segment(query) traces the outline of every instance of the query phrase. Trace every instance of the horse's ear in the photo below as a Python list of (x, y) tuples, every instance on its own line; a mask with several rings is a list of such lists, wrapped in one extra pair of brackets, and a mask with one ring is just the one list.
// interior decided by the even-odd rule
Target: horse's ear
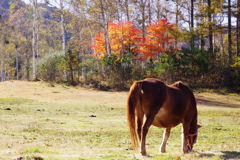
[(201, 125), (197, 125), (199, 129), (200, 128), (203, 127)]

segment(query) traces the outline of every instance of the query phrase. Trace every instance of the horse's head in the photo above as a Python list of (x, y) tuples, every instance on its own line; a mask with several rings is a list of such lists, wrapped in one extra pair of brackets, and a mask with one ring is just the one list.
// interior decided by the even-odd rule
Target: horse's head
[(203, 127), (199, 125), (198, 124), (195, 130), (195, 133), (192, 134), (188, 134), (188, 147), (189, 151), (192, 151), (193, 147), (193, 146), (197, 141), (198, 132), (198, 128)]

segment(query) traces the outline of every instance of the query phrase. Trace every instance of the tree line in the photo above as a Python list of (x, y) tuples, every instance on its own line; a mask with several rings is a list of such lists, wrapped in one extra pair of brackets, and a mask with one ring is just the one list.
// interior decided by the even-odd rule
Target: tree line
[(239, 0), (232, 1), (216, 0), (160, 0), (50, 0), (29, 0), (28, 4), (20, 0), (3, 0), (0, 4), (0, 81), (15, 79), (28, 80), (36, 80), (40, 79), (50, 82), (89, 86), (107, 90), (112, 89), (123, 90), (129, 88), (132, 81), (148, 77), (159, 78), (168, 83), (180, 80), (194, 87), (207, 87), (214, 88), (225, 87), (236, 90), (240, 90), (240, 29), (240, 19)]

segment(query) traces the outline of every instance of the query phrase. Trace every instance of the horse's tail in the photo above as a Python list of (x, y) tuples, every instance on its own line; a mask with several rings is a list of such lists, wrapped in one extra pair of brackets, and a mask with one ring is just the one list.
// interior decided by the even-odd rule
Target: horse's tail
[(127, 104), (127, 115), (128, 123), (130, 131), (130, 134), (132, 142), (133, 147), (135, 150), (138, 146), (138, 139), (136, 129), (136, 124), (135, 119), (136, 111), (137, 107), (141, 105), (141, 95), (142, 83), (138, 81), (139, 82), (134, 82), (134, 83), (131, 87), (129, 92)]

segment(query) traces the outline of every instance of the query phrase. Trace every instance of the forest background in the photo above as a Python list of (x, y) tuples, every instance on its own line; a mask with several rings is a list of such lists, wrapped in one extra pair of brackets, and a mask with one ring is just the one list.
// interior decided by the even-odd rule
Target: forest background
[(167, 83), (171, 83), (180, 79), (192, 87), (215, 88), (226, 88), (240, 92), (240, 0), (113, 0), (29, 0), (29, 4), (19, 0), (1, 0), (0, 5), (0, 81), (4, 81), (16, 79), (21, 80), (42, 80), (54, 83), (63, 83), (93, 87), (103, 90), (127, 90), (133, 81), (149, 77), (159, 78)]

